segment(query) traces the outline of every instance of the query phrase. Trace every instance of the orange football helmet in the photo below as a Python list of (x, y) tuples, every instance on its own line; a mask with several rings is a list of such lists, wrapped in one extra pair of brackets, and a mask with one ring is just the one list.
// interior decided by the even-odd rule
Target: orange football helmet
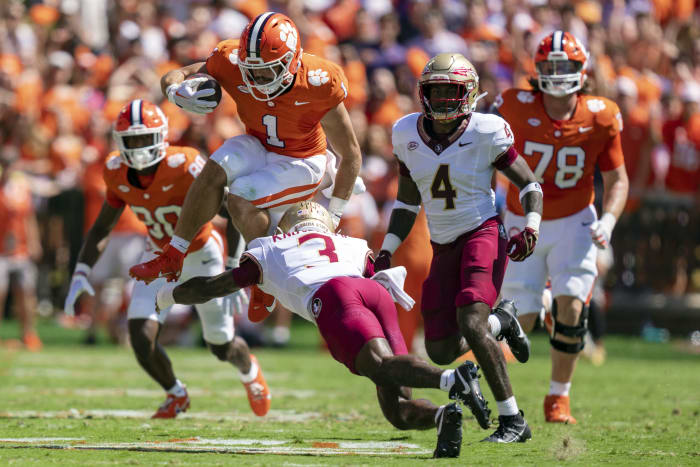
[(256, 99), (262, 101), (269, 101), (280, 95), (292, 84), (294, 76), (299, 67), (302, 53), (299, 31), (291, 19), (281, 13), (265, 12), (254, 19), (248, 24), (241, 36), (238, 51), (238, 64), (243, 80), (252, 96)]
[(139, 99), (130, 102), (121, 110), (113, 127), (113, 136), (125, 164), (137, 170), (141, 170), (157, 163), (165, 157), (168, 144), (166, 140), (168, 131), (168, 121), (161, 109), (155, 104)]
[(568, 32), (558, 30), (547, 36), (540, 42), (535, 55), (535, 63), (539, 88), (542, 92), (559, 97), (568, 95), (577, 92), (582, 88), (586, 78), (586, 71), (589, 55), (584, 46), (575, 36)]

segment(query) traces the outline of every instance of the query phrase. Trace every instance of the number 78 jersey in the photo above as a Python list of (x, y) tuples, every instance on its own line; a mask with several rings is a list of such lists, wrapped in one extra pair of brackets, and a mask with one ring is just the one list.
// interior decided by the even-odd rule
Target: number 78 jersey
[(440, 244), (450, 243), (462, 234), (477, 228), (485, 221), (497, 215), (495, 204), (495, 194), (490, 186), (497, 159), (513, 145), (513, 135), (508, 124), (499, 116), (472, 112), (468, 121), (463, 123), (446, 141), (434, 141), (427, 133), (424, 126), (431, 123), (419, 113), (407, 115), (396, 122), (392, 130), (392, 143), (395, 156), (399, 159), (401, 175), (410, 177), (417, 185), (427, 217), (431, 240)]
[[(596, 164), (602, 172), (612, 170), (624, 163), (621, 145), (622, 118), (618, 106), (610, 99), (579, 94), (575, 111), (571, 118), (565, 121), (553, 121), (546, 114), (542, 100), (542, 94), (520, 89), (509, 89), (497, 97), (494, 105), (501, 116), (509, 122), (515, 134), (515, 147), (527, 162), (542, 186), (544, 196), (543, 219), (555, 219), (570, 216), (580, 211), (594, 201), (594, 175)], [(507, 201), (508, 210), (519, 215), (524, 215), (519, 199), (519, 189), (511, 183), (508, 190)]]
[(343, 276), (354, 277), (363, 277), (368, 258), (371, 253), (366, 241), (333, 233), (324, 233), (313, 231), (301, 231), (259, 238), (250, 242), (249, 247), (243, 256), (253, 260), (259, 266), (261, 273), (260, 289), (272, 295), (293, 312), (314, 323), (316, 317), (310, 302), (315, 292), (330, 279)]

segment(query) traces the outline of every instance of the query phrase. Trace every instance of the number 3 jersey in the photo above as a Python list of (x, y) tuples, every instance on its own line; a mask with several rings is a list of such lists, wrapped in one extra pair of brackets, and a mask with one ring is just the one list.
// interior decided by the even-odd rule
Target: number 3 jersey
[(462, 234), (478, 227), (486, 220), (497, 215), (495, 204), (495, 195), (490, 185), (494, 170), (508, 167), (514, 159), (504, 160), (509, 157), (506, 153), (513, 144), (513, 135), (508, 124), (499, 116), (472, 112), (469, 118), (445, 141), (432, 140), (425, 127), (431, 123), (420, 113), (409, 114), (395, 123), (392, 132), (393, 151), (400, 164), (400, 173), (411, 178), (417, 185), (427, 217), (431, 240), (439, 244), (450, 243)]
[(242, 255), (251, 259), (260, 267), (261, 279), (258, 285), (260, 289), (278, 299), (282, 304), (293, 312), (314, 323), (316, 319), (311, 299), (317, 290), (330, 279), (341, 276), (356, 277), (363, 277), (368, 258), (371, 253), (366, 241), (337, 234), (308, 231), (301, 231), (254, 239), (249, 245), (249, 249)]
[[(580, 211), (594, 201), (594, 175), (596, 163), (601, 171), (613, 170), (624, 163), (621, 142), (622, 119), (618, 106), (610, 99), (579, 94), (573, 116), (567, 121), (556, 121), (549, 118), (542, 103), (542, 94), (520, 89), (510, 89), (497, 97), (494, 105), (499, 114), (509, 122), (515, 133), (515, 147), (527, 162), (542, 186), (544, 196), (543, 219), (555, 219), (570, 216)], [(518, 188), (511, 183), (507, 195), (507, 209), (515, 214), (523, 215)]]
[[(195, 178), (201, 171), (206, 161), (195, 148), (170, 146), (166, 148), (166, 157), (160, 161), (157, 169), (152, 178), (138, 177), (135, 170), (129, 171), (129, 167), (123, 162), (118, 150), (111, 153), (106, 160), (103, 175), (107, 188), (106, 203), (117, 209), (127, 205), (147, 227), (149, 237), (158, 248), (163, 249), (169, 242), (180, 214), (181, 208), (188, 190)], [(196, 251), (202, 248), (212, 233), (212, 223), (207, 223), (200, 230), (191, 242), (189, 251)]]

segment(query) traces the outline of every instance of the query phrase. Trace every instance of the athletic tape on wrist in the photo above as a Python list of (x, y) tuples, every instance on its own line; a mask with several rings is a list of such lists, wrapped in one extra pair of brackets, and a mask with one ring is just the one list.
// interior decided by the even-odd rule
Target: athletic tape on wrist
[(387, 233), (385, 236), (380, 250), (385, 250), (393, 255), (396, 250), (400, 245), (402, 241), (398, 236), (392, 233)]

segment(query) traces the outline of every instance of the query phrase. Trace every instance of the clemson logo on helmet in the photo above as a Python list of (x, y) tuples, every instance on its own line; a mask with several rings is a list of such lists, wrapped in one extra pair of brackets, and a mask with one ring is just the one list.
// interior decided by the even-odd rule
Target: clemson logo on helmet
[(310, 70), (308, 73), (308, 80), (311, 85), (316, 86), (320, 86), (323, 84), (327, 83), (330, 79), (327, 71), (320, 69)]
[(284, 22), (280, 24), (280, 39), (285, 42), (285, 43), (290, 50), (296, 49), (297, 41), (298, 39), (296, 30), (288, 22)]

